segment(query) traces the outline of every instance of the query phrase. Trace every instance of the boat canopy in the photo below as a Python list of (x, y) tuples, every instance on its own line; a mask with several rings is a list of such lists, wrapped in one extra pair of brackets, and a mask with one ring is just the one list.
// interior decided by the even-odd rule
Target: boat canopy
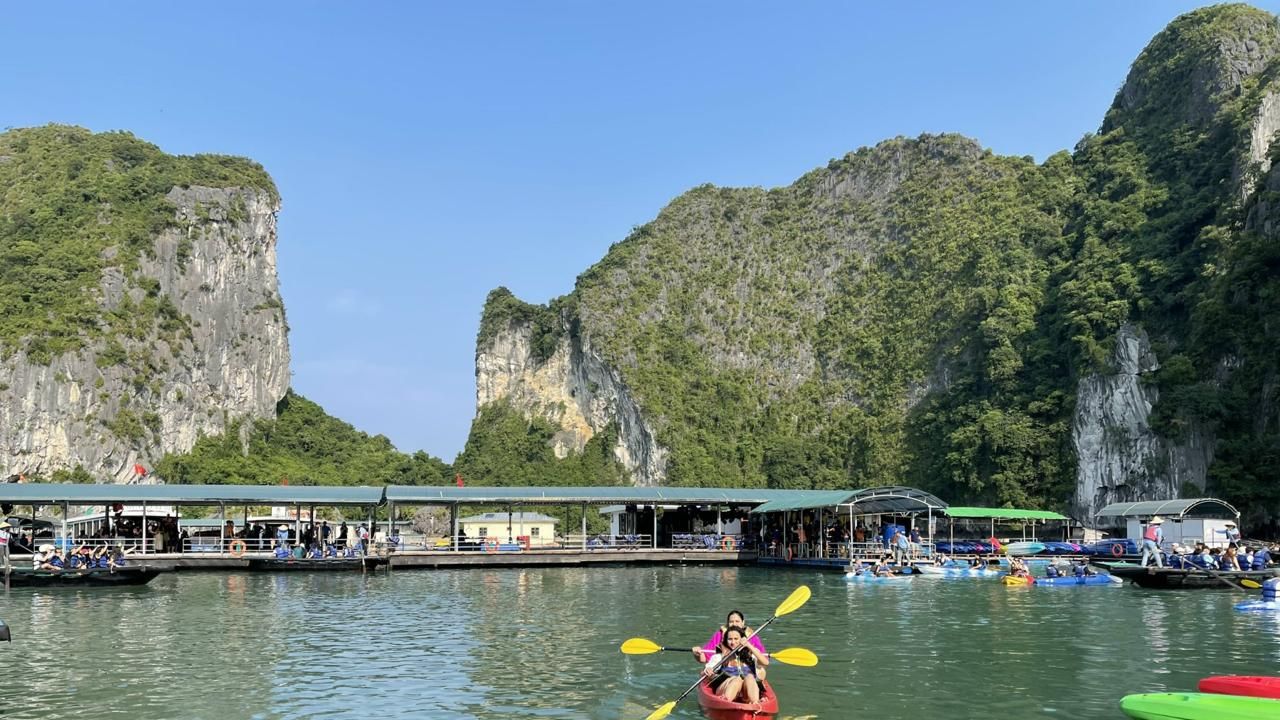
[(972, 518), (995, 519), (1024, 520), (1052, 520), (1061, 521), (1070, 520), (1066, 516), (1051, 511), (1011, 508), (960, 507), (956, 506), (950, 506), (944, 511), (946, 515), (955, 518)]
[(1191, 498), (1183, 499), (1115, 503), (1107, 505), (1097, 513), (1097, 517), (1122, 517), (1126, 518), (1155, 516), (1157, 515), (1181, 519), (1185, 517), (1222, 517), (1239, 518), (1240, 512), (1224, 500), (1213, 498)]
[(925, 491), (905, 486), (888, 486), (856, 490), (809, 491), (790, 491), (793, 495), (767, 502), (751, 511), (755, 514), (832, 507), (844, 508), (858, 514), (885, 514), (906, 515), (916, 513), (939, 511), (947, 506), (945, 502)]

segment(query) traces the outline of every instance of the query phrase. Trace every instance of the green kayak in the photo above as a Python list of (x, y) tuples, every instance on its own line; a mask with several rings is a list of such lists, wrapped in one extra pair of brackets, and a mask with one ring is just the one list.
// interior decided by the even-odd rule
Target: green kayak
[(1122, 710), (1128, 717), (1143, 720), (1280, 720), (1280, 700), (1226, 695), (1194, 693), (1153, 693), (1129, 695), (1123, 698), (1120, 704)]

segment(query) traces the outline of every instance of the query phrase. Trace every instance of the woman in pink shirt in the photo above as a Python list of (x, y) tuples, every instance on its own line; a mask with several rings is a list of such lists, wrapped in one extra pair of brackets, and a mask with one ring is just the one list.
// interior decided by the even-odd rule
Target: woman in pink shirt
[[(703, 646), (692, 648), (692, 652), (699, 662), (706, 663), (709, 658), (716, 653), (722, 641), (725, 629), (730, 626), (739, 626), (746, 629), (747, 642), (762, 653), (767, 653), (763, 644), (756, 636), (754, 630), (746, 625), (745, 619), (741, 611), (733, 610), (728, 613), (725, 624), (719, 628)], [(759, 679), (764, 680), (764, 669), (759, 667)]]

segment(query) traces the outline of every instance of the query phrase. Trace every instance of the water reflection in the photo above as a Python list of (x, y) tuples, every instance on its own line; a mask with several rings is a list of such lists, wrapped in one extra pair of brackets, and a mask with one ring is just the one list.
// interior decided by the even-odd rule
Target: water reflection
[[(683, 648), (703, 641), (731, 608), (741, 609), (757, 626), (802, 582), (814, 589), (808, 605), (770, 625), (763, 639), (770, 648), (807, 647), (822, 657), (815, 669), (774, 664), (769, 675), (782, 700), (783, 718), (810, 720), (866, 715), (882, 720), (900, 718), (1111, 717), (1123, 693), (1192, 689), (1201, 676), (1218, 673), (1267, 674), (1280, 654), (1280, 616), (1232, 611), (1239, 596), (1229, 592), (1156, 592), (1127, 588), (1008, 588), (988, 579), (917, 579), (895, 585), (846, 583), (841, 576), (775, 569), (676, 567), (397, 572), (390, 574), (181, 574), (159, 578), (151, 586), (100, 591), (38, 590), (0, 594), (0, 615), (12, 626), (16, 642), (0, 650), (8, 671), (0, 676), (7, 718), (127, 717), (132, 718), (603, 718), (642, 717), (689, 686), (699, 669), (689, 652), (624, 657), (617, 646), (632, 635)], [(673, 718), (700, 718), (696, 699), (681, 702)], [(37, 681), (56, 691), (31, 692)]]

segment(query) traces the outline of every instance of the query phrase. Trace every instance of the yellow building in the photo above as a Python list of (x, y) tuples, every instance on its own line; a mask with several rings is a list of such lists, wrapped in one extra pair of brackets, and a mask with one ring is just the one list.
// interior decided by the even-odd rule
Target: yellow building
[(493, 512), (458, 519), (459, 526), (469, 542), (483, 542), (486, 538), (495, 539), (500, 543), (515, 542), (521, 537), (528, 537), (530, 547), (548, 546), (556, 543), (555, 534), (556, 518), (533, 512)]

